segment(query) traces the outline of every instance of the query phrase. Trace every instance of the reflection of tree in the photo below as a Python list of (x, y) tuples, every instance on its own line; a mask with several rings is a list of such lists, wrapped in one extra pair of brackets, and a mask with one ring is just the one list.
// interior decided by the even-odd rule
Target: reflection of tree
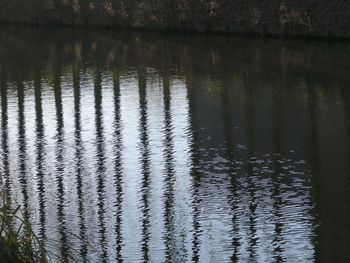
[(1, 168), (2, 166), (2, 179), (1, 183), (3, 184), (5, 197), (8, 199), (9, 203), (11, 203), (10, 198), (11, 189), (11, 185), (9, 171), (9, 158), (8, 135), (8, 110), (7, 93), (7, 89), (6, 72), (4, 66), (0, 63), (0, 81), (1, 103), (1, 142), (2, 154), (1, 158), (2, 163)]
[(315, 219), (313, 223), (314, 235), (313, 241), (314, 249), (314, 258), (316, 262), (319, 262), (322, 257), (322, 244), (320, 244), (321, 234), (321, 229), (320, 214), (321, 210), (320, 205), (320, 174), (319, 137), (319, 110), (317, 90), (313, 87), (311, 85), (307, 85), (307, 110), (309, 114), (309, 156), (311, 168), (312, 191), (311, 192), (314, 205), (314, 210), (311, 214), (315, 215)]
[(106, 178), (105, 155), (105, 149), (103, 133), (102, 112), (102, 90), (101, 81), (102, 83), (101, 73), (99, 68), (97, 68), (94, 77), (94, 88), (95, 110), (95, 117), (96, 139), (96, 151), (97, 185), (98, 201), (97, 205), (98, 209), (98, 215), (99, 225), (100, 241), (102, 253), (102, 259), (105, 261), (107, 258), (106, 234), (105, 217), (106, 209), (104, 204), (106, 196), (105, 183)]
[(196, 122), (195, 97), (194, 76), (190, 72), (186, 79), (186, 83), (188, 96), (189, 108), (189, 116), (191, 142), (190, 145), (191, 163), (191, 167), (190, 174), (192, 178), (192, 185), (193, 189), (192, 196), (193, 218), (193, 227), (194, 231), (192, 244), (193, 244), (192, 250), (193, 254), (192, 259), (193, 262), (199, 262), (200, 236), (200, 226), (199, 219), (200, 211), (199, 190), (200, 186), (201, 174), (199, 170), (199, 163), (200, 159), (198, 145), (198, 133)]
[(163, 87), (164, 111), (164, 126), (165, 138), (164, 142), (165, 146), (165, 153), (164, 151), (165, 159), (165, 170), (166, 174), (165, 179), (165, 191), (164, 196), (165, 202), (164, 206), (165, 210), (164, 217), (165, 215), (165, 225), (166, 231), (165, 236), (166, 258), (168, 262), (172, 262), (175, 260), (174, 256), (172, 252), (174, 249), (174, 227), (175, 229), (174, 220), (174, 178), (173, 151), (172, 122), (171, 111), (170, 107), (171, 103), (170, 86), (170, 82), (168, 74), (163, 73), (162, 77)]
[(122, 202), (123, 198), (122, 177), (121, 155), (122, 151), (121, 123), (120, 108), (120, 85), (119, 72), (115, 72), (113, 75), (114, 100), (114, 132), (115, 138), (114, 151), (115, 155), (114, 159), (115, 169), (115, 178), (116, 196), (116, 200), (115, 204), (116, 208), (116, 220), (115, 224), (116, 238), (116, 259), (118, 262), (122, 262), (122, 256), (121, 252), (122, 248), (122, 235), (121, 231), (122, 219)]
[(250, 214), (249, 221), (249, 237), (250, 235), (249, 246), (250, 260), (254, 261), (256, 256), (256, 246), (258, 239), (256, 236), (256, 210), (258, 203), (255, 192), (256, 188), (254, 181), (255, 174), (254, 171), (254, 164), (252, 161), (256, 154), (255, 151), (255, 114), (253, 96), (253, 88), (252, 84), (248, 81), (246, 76), (244, 76), (243, 80), (244, 90), (246, 129), (247, 153), (248, 164), (247, 171), (247, 182), (250, 202), (249, 205)]
[(140, 115), (140, 150), (142, 157), (141, 156), (142, 186), (142, 199), (143, 203), (142, 236), (142, 244), (143, 258), (144, 262), (149, 262), (149, 211), (150, 179), (150, 166), (149, 153), (150, 155), (148, 132), (147, 116), (146, 79), (146, 68), (141, 66), (138, 70), (138, 78)]
[(26, 154), (27, 146), (25, 134), (25, 127), (24, 104), (24, 86), (22, 82), (18, 81), (17, 84), (18, 90), (17, 88), (18, 94), (17, 92), (18, 98), (18, 141), (19, 151), (18, 149), (19, 155), (19, 177), (21, 185), (21, 190), (23, 197), (23, 205), (24, 217), (29, 220), (29, 209), (28, 204), (29, 200), (28, 191), (27, 187), (28, 187), (26, 171), (26, 166), (27, 152)]
[(230, 86), (228, 76), (226, 76), (227, 81), (221, 87), (221, 95), (222, 117), (226, 153), (229, 164), (228, 174), (230, 181), (230, 191), (231, 195), (229, 196), (232, 212), (232, 238), (233, 254), (231, 258), (232, 262), (238, 262), (238, 255), (240, 244), (238, 216), (237, 217), (238, 209), (238, 191), (240, 184), (238, 179), (238, 175), (235, 168), (235, 161), (236, 163), (235, 154), (235, 147), (233, 129), (232, 131), (233, 126), (231, 112), (231, 104), (229, 94), (229, 90)]
[(272, 181), (273, 187), (272, 191), (273, 207), (273, 211), (275, 223), (273, 243), (274, 243), (274, 258), (276, 262), (283, 262), (284, 260), (282, 256), (283, 235), (282, 234), (283, 227), (282, 220), (282, 214), (281, 209), (283, 205), (282, 200), (281, 189), (281, 174), (282, 170), (281, 167), (282, 165), (279, 161), (282, 153), (283, 147), (282, 143), (283, 139), (283, 92), (282, 87), (278, 86), (273, 90), (272, 99), (272, 121), (273, 125), (272, 129), (273, 137), (273, 166), (274, 166), (273, 170)]
[(56, 124), (57, 122), (56, 130), (57, 134), (56, 145), (56, 154), (55, 158), (56, 166), (56, 178), (58, 190), (57, 217), (59, 222), (59, 226), (58, 230), (60, 235), (60, 250), (62, 257), (62, 262), (68, 262), (68, 241), (66, 231), (66, 225), (64, 209), (65, 205), (64, 198), (64, 187), (63, 183), (64, 175), (64, 133), (63, 110), (62, 100), (61, 79), (61, 68), (60, 62), (57, 57), (53, 62), (53, 84), (55, 101), (56, 113)]
[[(79, 224), (79, 235), (82, 239), (86, 239), (86, 229), (84, 217), (85, 207), (84, 209), (83, 192), (82, 186), (83, 188), (82, 168), (83, 170), (82, 157), (83, 149), (82, 149), (81, 126), (81, 119), (80, 104), (81, 106), (80, 97), (80, 64), (76, 63), (73, 67), (72, 76), (73, 74), (73, 81), (74, 103), (74, 113), (75, 131), (74, 135), (75, 139), (75, 159), (76, 179), (76, 183), (78, 203), (78, 216), (80, 221)], [(87, 247), (84, 242), (81, 246), (80, 253), (84, 262), (86, 262)]]
[(36, 125), (36, 176), (38, 181), (37, 185), (39, 198), (39, 210), (40, 232), (40, 237), (42, 240), (46, 239), (46, 227), (45, 196), (45, 189), (44, 172), (45, 168), (44, 163), (44, 158), (45, 154), (44, 149), (44, 127), (43, 118), (42, 103), (41, 78), (39, 69), (35, 67), (34, 72), (34, 89), (35, 103)]
[[(328, 79), (335, 76), (342, 77), (347, 76), (343, 69), (349, 66), (347, 61), (344, 68), (340, 67), (331, 71), (324, 67), (324, 61), (333, 62), (332, 53), (324, 53), (322, 50), (327, 49), (327, 45), (319, 42), (318, 46), (312, 45), (301, 48), (292, 41), (283, 43), (271, 40), (263, 44), (259, 41), (251, 41), (244, 39), (221, 39), (200, 37), (182, 38), (164, 35), (158, 36), (150, 34), (102, 33), (91, 31), (88, 35), (81, 31), (71, 32), (63, 30), (58, 32), (46, 30), (39, 31), (29, 30), (22, 33), (14, 34), (11, 30), (1, 29), (0, 50), (10, 50), (14, 52), (3, 52), (2, 61), (7, 65), (8, 81), (12, 81), (16, 78), (13, 73), (17, 70), (21, 71), (22, 80), (30, 80), (33, 64), (43, 69), (42, 78), (52, 82), (52, 71), (49, 64), (56, 56), (60, 56), (62, 63), (62, 75), (70, 74), (68, 66), (76, 60), (81, 61), (85, 68), (94, 66), (92, 62), (96, 61), (101, 67), (107, 65), (106, 70), (110, 72), (110, 65), (115, 62), (122, 70), (141, 64), (164, 71), (170, 71), (182, 75), (190, 71), (213, 72), (227, 68), (231, 68), (235, 71), (240, 70), (247, 70), (250, 77), (258, 75), (262, 81), (271, 81), (271, 77), (280, 78), (280, 67), (285, 68), (293, 77), (289, 79), (297, 86), (300, 76), (306, 72), (314, 79)], [(37, 46), (41, 46), (40, 52), (36, 52)], [(322, 52), (322, 59), (317, 55)], [(77, 53), (83, 54), (77, 57)]]

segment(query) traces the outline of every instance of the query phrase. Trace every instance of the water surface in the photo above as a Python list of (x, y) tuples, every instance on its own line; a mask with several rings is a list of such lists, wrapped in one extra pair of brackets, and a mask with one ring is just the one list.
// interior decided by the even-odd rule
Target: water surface
[[(333, 42), (263, 40), (213, 36), (162, 35), (90, 30), (44, 29), (1, 27), (0, 32), (0, 82), (1, 86), (0, 115), (0, 169), (4, 192), (25, 207), (24, 216), (33, 221), (38, 235), (49, 249), (59, 255), (62, 261), (69, 261), (69, 254), (82, 254), (80, 261), (107, 262), (346, 262), (350, 260), (350, 55), (350, 44)], [(81, 236), (96, 247), (95, 252), (72, 235)]]

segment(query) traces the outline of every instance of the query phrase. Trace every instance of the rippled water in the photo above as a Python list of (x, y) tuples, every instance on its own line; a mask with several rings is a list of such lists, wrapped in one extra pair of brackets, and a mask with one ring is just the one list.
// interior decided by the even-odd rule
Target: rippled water
[[(350, 44), (309, 41), (287, 41), (198, 36), (164, 35), (113, 32), (2, 27), (0, 33), (1, 128), (0, 153), (2, 184), (5, 193), (29, 211), (23, 215), (34, 221), (37, 233), (50, 250), (60, 255), (62, 261), (69, 261), (68, 254), (83, 254), (81, 261), (135, 262), (345, 262), (350, 259), (350, 54)], [(72, 235), (81, 236), (95, 246), (97, 251), (92, 250)]]

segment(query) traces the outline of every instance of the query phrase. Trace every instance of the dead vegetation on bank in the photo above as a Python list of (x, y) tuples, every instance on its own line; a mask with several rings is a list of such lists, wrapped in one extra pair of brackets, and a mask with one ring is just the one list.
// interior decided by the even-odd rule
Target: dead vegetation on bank
[(267, 34), (316, 36), (331, 37), (350, 37), (350, 2), (346, 0), (331, 1), (323, 0), (204, 0), (43, 0), (1, 0), (0, 5), (0, 17), (3, 22), (45, 24), (90, 25), (140, 28), (162, 30), (195, 31), (203, 32), (212, 31), (226, 33), (247, 33), (263, 35)]

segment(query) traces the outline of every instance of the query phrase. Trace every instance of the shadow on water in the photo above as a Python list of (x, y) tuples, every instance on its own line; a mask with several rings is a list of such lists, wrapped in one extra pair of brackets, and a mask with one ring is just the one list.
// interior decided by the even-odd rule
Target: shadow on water
[[(327, 261), (347, 262), (349, 258), (350, 209), (349, 90), (350, 46), (345, 43), (329, 43), (313, 41), (288, 41), (198, 36), (175, 36), (105, 31), (65, 30), (0, 27), (1, 143), (1, 184), (7, 197), (17, 201), (16, 193), (21, 193), (20, 201), (29, 219), (38, 214), (37, 226), (39, 237), (47, 242), (58, 239), (61, 262), (68, 262), (71, 251), (79, 251), (83, 261), (126, 262), (138, 259), (143, 261), (242, 262)], [(86, 244), (71, 241), (69, 232), (96, 243), (97, 252), (90, 250)]]

